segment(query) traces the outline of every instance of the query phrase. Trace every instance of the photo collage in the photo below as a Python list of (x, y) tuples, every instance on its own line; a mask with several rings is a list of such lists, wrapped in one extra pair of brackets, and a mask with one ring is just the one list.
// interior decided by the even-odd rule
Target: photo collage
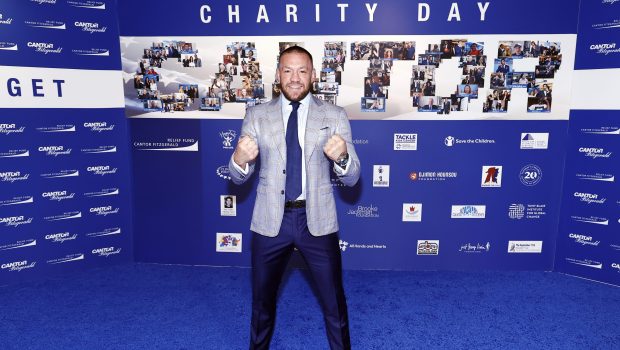
[(386, 102), (389, 96), (390, 77), (394, 61), (399, 60), (415, 60), (415, 42), (411, 41), (403, 42), (379, 41), (370, 41), (368, 42), (353, 42), (351, 45), (351, 60), (369, 60), (369, 65), (366, 76), (363, 78), (364, 90), (364, 95), (361, 99), (361, 103), (360, 107), (362, 112), (386, 112)]
[[(412, 106), (420, 112), (430, 112), (447, 115), (453, 112), (469, 110), (469, 101), (478, 98), (478, 92), (480, 88), (484, 88), (487, 57), (484, 54), (484, 42), (472, 42), (465, 39), (442, 40), (439, 44), (429, 44), (427, 50), (418, 56), (418, 65), (412, 66), (412, 73), (410, 89), (410, 95), (412, 99)], [(442, 60), (453, 59), (459, 59), (459, 67), (461, 71), (460, 82), (453, 93), (449, 96), (438, 96), (436, 92), (436, 71)]]

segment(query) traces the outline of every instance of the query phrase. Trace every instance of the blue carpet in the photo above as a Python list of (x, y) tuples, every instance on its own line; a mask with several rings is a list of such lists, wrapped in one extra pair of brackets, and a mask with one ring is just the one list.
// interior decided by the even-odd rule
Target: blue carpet
[[(344, 277), (349, 309), (353, 349), (620, 349), (620, 288), (609, 286), (554, 273), (534, 272), (428, 272), (346, 271)], [(0, 349), (246, 349), (249, 330), (250, 292), (249, 269), (130, 264), (98, 269), (72, 277), (0, 287)], [(328, 349), (318, 302), (308, 284), (306, 271), (293, 270), (288, 273), (281, 292), (276, 329), (271, 349)]]

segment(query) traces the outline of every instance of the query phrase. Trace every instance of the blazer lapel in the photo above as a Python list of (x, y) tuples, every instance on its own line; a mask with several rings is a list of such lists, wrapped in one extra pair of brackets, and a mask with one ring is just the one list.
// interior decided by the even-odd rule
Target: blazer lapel
[(268, 118), (271, 132), (271, 136), (274, 141), (277, 148), (280, 154), (282, 161), (285, 162), (287, 149), (286, 148), (286, 136), (284, 132), (284, 128), (281, 105), (281, 101), (279, 97), (278, 99), (272, 100), (268, 109)]
[(311, 97), (309, 107), (305, 135), (305, 141), (304, 145), (305, 153), (305, 162), (308, 164), (316, 148), (319, 135), (320, 135), (320, 130), (323, 126), (323, 122), (325, 117), (325, 113), (323, 107), (324, 102), (320, 101), (313, 96)]

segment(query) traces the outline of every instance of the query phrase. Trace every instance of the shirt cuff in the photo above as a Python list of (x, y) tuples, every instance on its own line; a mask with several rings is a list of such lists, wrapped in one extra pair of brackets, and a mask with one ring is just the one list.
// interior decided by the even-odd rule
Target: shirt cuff
[(249, 167), (248, 163), (246, 163), (245, 168), (241, 168), (234, 160), (232, 161), (234, 168), (238, 171), (243, 175), (247, 175), (249, 171)]
[(349, 170), (352, 158), (352, 157), (349, 156), (345, 169), (344, 169), (341, 167), (335, 162), (334, 163), (334, 170), (337, 175), (341, 176), (345, 176)]

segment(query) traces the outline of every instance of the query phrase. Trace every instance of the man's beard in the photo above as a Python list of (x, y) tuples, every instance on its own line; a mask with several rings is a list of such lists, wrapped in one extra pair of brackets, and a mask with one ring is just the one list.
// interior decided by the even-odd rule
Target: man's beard
[(311, 84), (309, 84), (307, 89), (306, 89), (301, 93), (297, 99), (294, 99), (286, 92), (285, 87), (281, 86), (280, 88), (281, 92), (289, 101), (293, 101), (298, 102), (304, 99), (310, 92), (311, 88)]

